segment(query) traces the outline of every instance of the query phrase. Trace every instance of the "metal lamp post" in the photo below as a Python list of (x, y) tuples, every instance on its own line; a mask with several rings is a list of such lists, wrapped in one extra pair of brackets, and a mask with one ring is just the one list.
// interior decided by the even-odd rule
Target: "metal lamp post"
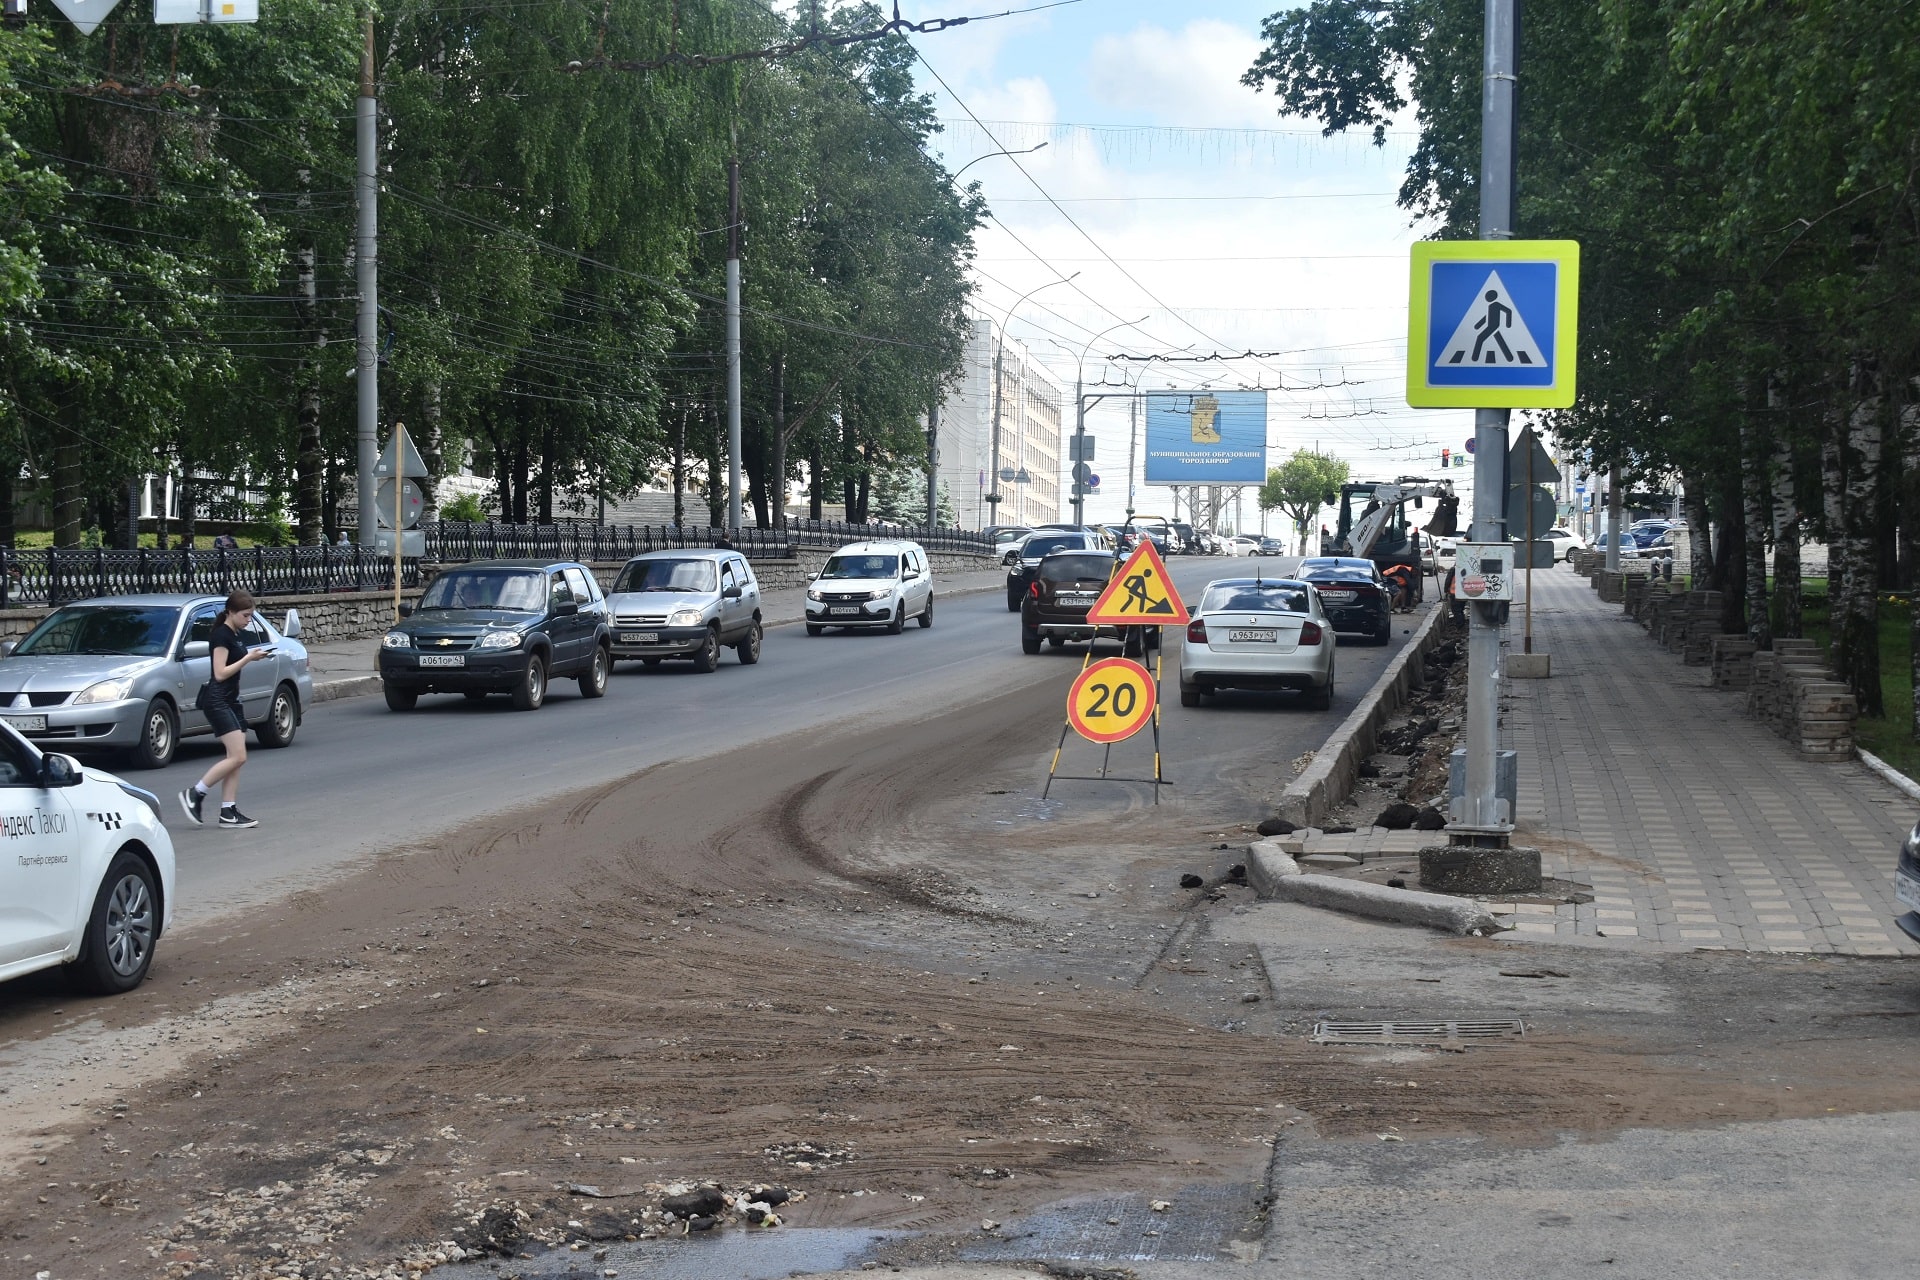
[(989, 474), (992, 487), (985, 500), (994, 507), (994, 520), (990, 523), (998, 523), (999, 504), (1002, 500), (999, 475), (1001, 446), (1002, 384), (1002, 369), (1006, 328), (1020, 305), (1045, 288), (1070, 282), (1081, 273), (1076, 272), (1069, 276), (1044, 283), (1020, 296), (1008, 310), (1006, 323), (1001, 326), (996, 342), (992, 373), (993, 380), (992, 395), (993, 406)]
[(1044, 141), (1033, 147), (1017, 150), (1003, 150), (984, 154), (964, 164), (950, 176), (949, 181), (956, 182), (961, 174), (973, 165), (992, 158), (1030, 154), (1046, 147), (1048, 143)]
[(1142, 323), (1147, 317), (1142, 317), (1138, 320), (1119, 322), (1093, 335), (1082, 349), (1077, 360), (1075, 393), (1076, 407), (1076, 419), (1073, 445), (1070, 451), (1072, 483), (1071, 503), (1074, 511), (1074, 524), (1084, 524), (1084, 506), (1086, 487), (1082, 479), (1087, 463), (1085, 455), (1085, 423), (1086, 401), (1083, 388), (1084, 362), (1093, 345), (1102, 337), (1118, 329)]

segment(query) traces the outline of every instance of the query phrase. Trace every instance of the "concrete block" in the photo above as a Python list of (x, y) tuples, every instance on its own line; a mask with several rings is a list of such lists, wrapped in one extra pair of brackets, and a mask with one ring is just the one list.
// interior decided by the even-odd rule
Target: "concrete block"
[(1301, 869), (1291, 856), (1280, 848), (1278, 840), (1264, 839), (1252, 842), (1247, 848), (1249, 884), (1261, 899), (1277, 898), (1276, 886), (1284, 879), (1301, 875)]
[(1421, 883), (1430, 888), (1453, 893), (1531, 893), (1540, 891), (1542, 881), (1541, 855), (1538, 849), (1517, 846), (1494, 848), (1465, 845), (1423, 847), (1418, 853)]
[(1505, 674), (1510, 679), (1542, 679), (1551, 677), (1551, 653), (1509, 653), (1505, 659)]
[(1313, 874), (1298, 874), (1274, 882), (1272, 897), (1390, 921), (1421, 925), (1460, 935), (1496, 933), (1500, 927), (1484, 905), (1472, 900), (1371, 884), (1357, 880)]

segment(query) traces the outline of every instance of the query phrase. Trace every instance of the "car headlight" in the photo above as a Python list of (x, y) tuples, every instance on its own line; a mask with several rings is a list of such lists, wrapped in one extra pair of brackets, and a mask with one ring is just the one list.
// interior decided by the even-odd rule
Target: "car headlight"
[(703, 612), (698, 609), (677, 609), (668, 617), (668, 625), (676, 627), (686, 627), (702, 625), (703, 619)]
[(893, 594), (893, 588), (871, 590), (868, 594), (869, 600), (878, 600), (890, 598)]
[(382, 636), (382, 647), (390, 649), (402, 649), (411, 647), (412, 643), (411, 637), (407, 633), (399, 631), (389, 631)]
[(806, 591), (806, 598), (813, 601), (819, 601), (824, 598), (820, 589), (816, 587), (809, 587)]
[(491, 631), (480, 638), (476, 648), (486, 650), (510, 649), (520, 646), (523, 637), (520, 632), (513, 630)]
[(108, 703), (123, 700), (129, 695), (133, 682), (132, 677), (98, 682), (84, 689), (72, 699), (73, 705), (82, 705)]

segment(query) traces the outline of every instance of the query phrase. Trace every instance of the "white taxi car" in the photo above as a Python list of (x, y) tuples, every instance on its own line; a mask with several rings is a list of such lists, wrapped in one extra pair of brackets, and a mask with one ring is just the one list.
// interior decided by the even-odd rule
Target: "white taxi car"
[(107, 995), (131, 990), (146, 977), (156, 944), (173, 919), (175, 854), (155, 795), (104, 772), (84, 768), (70, 756), (41, 752), (15, 731), (0, 723), (0, 981), (63, 965), (82, 987)]
[(1306, 707), (1323, 711), (1331, 706), (1335, 684), (1335, 634), (1313, 585), (1297, 580), (1250, 577), (1214, 580), (1208, 584), (1184, 634), (1180, 652), (1180, 696), (1183, 707), (1199, 707), (1204, 696), (1224, 690), (1298, 690)]

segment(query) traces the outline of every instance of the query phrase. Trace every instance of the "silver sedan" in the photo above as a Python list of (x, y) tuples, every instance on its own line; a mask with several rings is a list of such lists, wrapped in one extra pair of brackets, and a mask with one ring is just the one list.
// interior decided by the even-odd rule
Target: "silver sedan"
[(1248, 577), (1216, 580), (1208, 584), (1183, 638), (1180, 655), (1180, 693), (1182, 706), (1199, 706), (1203, 696), (1223, 689), (1298, 690), (1309, 708), (1324, 710), (1330, 707), (1334, 689), (1336, 638), (1313, 587), (1302, 581)]
[[(41, 749), (86, 754), (108, 750), (123, 750), (136, 767), (161, 768), (171, 761), (181, 738), (210, 732), (205, 716), (194, 705), (201, 687), (211, 678), (208, 638), (224, 600), (213, 596), (158, 594), (91, 599), (60, 607), (16, 645), (0, 646), (0, 717)], [(259, 611), (241, 639), (250, 647), (273, 646), (275, 656), (248, 664), (241, 673), (240, 692), (245, 717), (263, 747), (284, 747), (292, 742), (313, 692), (307, 652), (298, 641), (298, 612), (289, 608), (283, 628), (277, 628)]]

